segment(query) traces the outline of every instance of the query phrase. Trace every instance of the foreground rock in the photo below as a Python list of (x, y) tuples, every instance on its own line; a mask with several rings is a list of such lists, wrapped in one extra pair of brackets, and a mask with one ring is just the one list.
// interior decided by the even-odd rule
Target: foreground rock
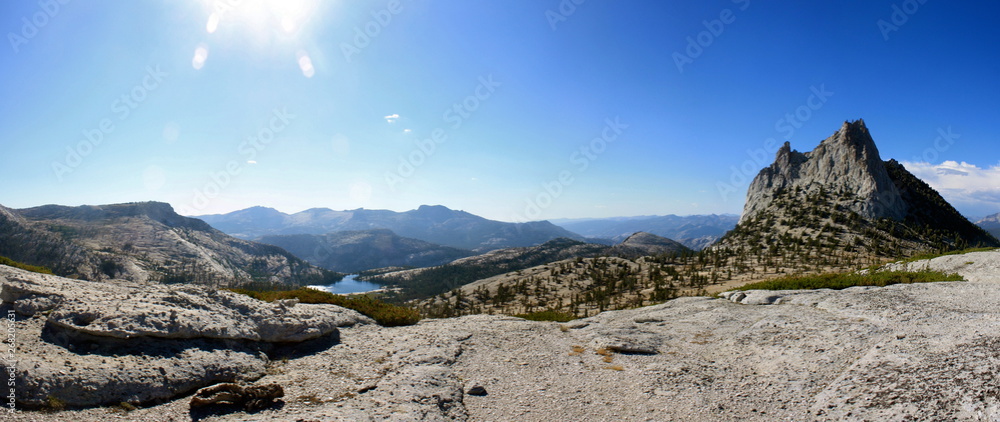
[[(282, 384), (286, 403), (250, 415), (242, 412), (204, 417), (202, 421), (458, 420), (481, 421), (508, 420), (538, 421), (675, 420), (722, 421), (749, 420), (998, 420), (1000, 413), (1000, 299), (1000, 274), (988, 269), (1000, 262), (1000, 251), (966, 255), (965, 277), (979, 281), (916, 284), (838, 291), (820, 290), (787, 294), (765, 306), (738, 304), (722, 298), (689, 297), (639, 309), (609, 312), (564, 324), (526, 321), (511, 317), (483, 315), (424, 321), (415, 326), (388, 328), (366, 325), (342, 328), (343, 341), (274, 365), (256, 384)], [(187, 399), (129, 412), (123, 419), (148, 421), (191, 420)], [(123, 417), (108, 408), (50, 414), (31, 412), (14, 415), (12, 420), (60, 420), (101, 421)]]
[(30, 406), (90, 406), (125, 402), (138, 403), (169, 399), (186, 392), (218, 382), (254, 380), (264, 375), (268, 359), (266, 353), (275, 349), (275, 344), (314, 341), (336, 341), (339, 327), (371, 323), (370, 319), (350, 310), (331, 305), (307, 305), (288, 302), (270, 304), (239, 295), (198, 286), (92, 282), (73, 280), (27, 272), (0, 265), (0, 294), (4, 314), (15, 319), (17, 402)]

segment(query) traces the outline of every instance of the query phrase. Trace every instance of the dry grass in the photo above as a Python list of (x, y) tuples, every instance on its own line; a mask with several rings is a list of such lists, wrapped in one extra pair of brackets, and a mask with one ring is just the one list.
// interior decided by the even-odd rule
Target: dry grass
[(704, 332), (699, 332), (695, 334), (690, 342), (694, 344), (704, 345), (709, 343), (712, 336), (712, 333), (709, 331), (702, 331)]
[(578, 356), (582, 354), (586, 349), (582, 346), (574, 345), (571, 352), (569, 352), (569, 356)]
[(297, 397), (296, 401), (306, 404), (319, 404), (323, 403), (323, 400), (319, 398), (316, 394), (308, 394), (310, 395), (305, 395)]
[(624, 370), (623, 366), (619, 365), (610, 365), (605, 367), (603, 368), (617, 371), (622, 371)]

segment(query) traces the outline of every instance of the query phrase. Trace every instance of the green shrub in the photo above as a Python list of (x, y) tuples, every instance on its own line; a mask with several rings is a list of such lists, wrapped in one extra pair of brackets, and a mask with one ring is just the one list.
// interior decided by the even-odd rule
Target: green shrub
[(48, 267), (30, 265), (15, 261), (5, 257), (0, 256), (0, 264), (9, 266), (33, 272), (45, 274), (53, 275), (53, 272)]
[(280, 291), (259, 291), (243, 289), (227, 289), (233, 292), (243, 294), (264, 301), (271, 302), (275, 300), (297, 298), (301, 303), (316, 304), (332, 304), (352, 309), (372, 318), (382, 326), (400, 326), (416, 324), (420, 319), (418, 310), (407, 307), (389, 304), (378, 300), (369, 295), (344, 296), (309, 288), (301, 288), (296, 290)]
[(555, 311), (547, 310), (549, 311), (542, 311), (524, 314), (513, 315), (527, 320), (536, 321), (543, 321), (566, 322), (576, 319), (578, 319), (571, 313)]
[(838, 273), (798, 276), (788, 276), (744, 285), (730, 290), (785, 290), (818, 289), (824, 288), (837, 290), (855, 286), (885, 286), (894, 284), (926, 282), (955, 281), (964, 281), (963, 277), (957, 274), (947, 274), (936, 271), (919, 271), (915, 272), (901, 271), (870, 271), (866, 274), (852, 273)]
[(51, 395), (46, 397), (45, 405), (43, 407), (44, 411), (52, 412), (56, 412), (60, 411), (65, 410), (66, 406), (65, 401), (61, 399)]

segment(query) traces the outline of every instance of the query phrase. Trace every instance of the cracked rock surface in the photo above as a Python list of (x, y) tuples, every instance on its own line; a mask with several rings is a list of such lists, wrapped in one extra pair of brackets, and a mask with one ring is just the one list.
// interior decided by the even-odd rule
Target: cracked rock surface
[(285, 391), (284, 403), (253, 413), (191, 414), (184, 398), (127, 412), (103, 407), (54, 413), (24, 412), (10, 418), (19, 421), (39, 420), (234, 421), (449, 421), (515, 421), (810, 420), (828, 421), (857, 420), (1000, 420), (1000, 311), (1000, 275), (990, 269), (1000, 261), (1000, 252), (982, 252), (962, 258), (970, 282), (929, 283), (872, 288), (766, 293), (761, 296), (780, 296), (766, 305), (737, 303), (723, 298), (689, 297), (638, 309), (608, 312), (565, 324), (527, 321), (511, 317), (482, 315), (423, 321), (415, 326), (387, 328), (366, 324), (340, 328), (340, 342), (305, 351), (290, 349), (287, 360), (276, 355), (256, 384), (279, 383)]
[(293, 343), (306, 344), (334, 341), (339, 337), (338, 327), (371, 323), (370, 319), (354, 311), (331, 305), (271, 304), (228, 292), (193, 286), (80, 281), (32, 273), (0, 265), (0, 311), (8, 321), (13, 317), (14, 351), (15, 362), (4, 362), (15, 367), (16, 394), (19, 404), (31, 406), (49, 405), (52, 396), (68, 406), (91, 406), (123, 403), (144, 404), (166, 400), (216, 382), (249, 381), (263, 376), (269, 360), (266, 353), (281, 345)]

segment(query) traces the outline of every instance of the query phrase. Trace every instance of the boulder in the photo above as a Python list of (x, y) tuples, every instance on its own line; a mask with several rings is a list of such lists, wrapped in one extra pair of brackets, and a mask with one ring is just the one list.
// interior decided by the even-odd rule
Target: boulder
[(164, 285), (152, 283), (88, 282), (30, 273), (7, 267), (0, 267), (0, 276), (5, 276), (0, 297), (6, 303), (11, 303), (19, 314), (30, 317), (40, 312), (48, 312), (47, 321), (55, 326), (92, 335), (119, 338), (148, 337), (185, 339), (202, 338), (275, 342), (298, 342), (331, 334), (338, 327), (372, 323), (371, 319), (351, 310), (334, 305), (312, 304), (297, 304), (293, 301), (269, 303), (231, 292), (193, 285)]
[(338, 327), (374, 323), (370, 319), (352, 310), (332, 305), (299, 304), (295, 301), (267, 303), (242, 295), (200, 286), (121, 282), (90, 282), (34, 273), (0, 265), (0, 297), (3, 313), (13, 315), (18, 344), (16, 380), (18, 402), (29, 407), (42, 407), (56, 403), (79, 407), (126, 403), (139, 404), (165, 400), (219, 382), (248, 382), (263, 376), (269, 359), (267, 354), (276, 344), (338, 341)]

